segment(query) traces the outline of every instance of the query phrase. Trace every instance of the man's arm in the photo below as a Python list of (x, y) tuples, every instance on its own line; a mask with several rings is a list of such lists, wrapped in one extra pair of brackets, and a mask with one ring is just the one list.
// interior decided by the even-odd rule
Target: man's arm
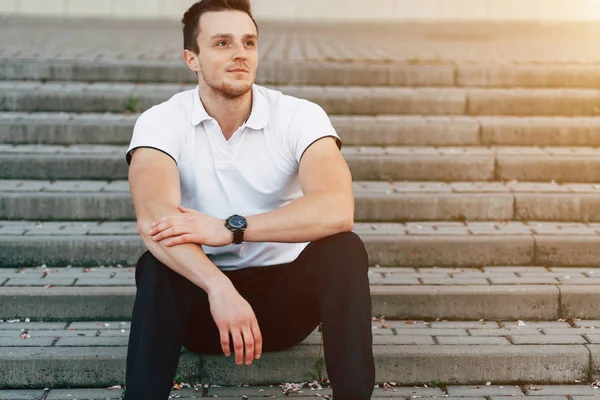
[(227, 278), (207, 257), (200, 246), (193, 244), (188, 244), (174, 248), (164, 247), (162, 243), (153, 241), (148, 233), (154, 220), (160, 216), (167, 214), (178, 213), (177, 207), (180, 203), (181, 197), (179, 182), (179, 173), (175, 164), (170, 157), (156, 150), (147, 148), (137, 148), (134, 153), (129, 171), (129, 180), (132, 198), (136, 212), (138, 232), (149, 250), (160, 261), (204, 290), (210, 295), (213, 291), (228, 287), (231, 283)]
[(351, 173), (342, 155), (337, 146), (334, 137), (325, 137), (318, 140), (308, 147), (300, 160), (299, 173), (300, 182), (304, 195), (284, 207), (263, 214), (247, 217), (248, 227), (244, 235), (244, 240), (251, 242), (307, 242), (317, 240), (338, 233), (352, 230), (354, 223), (354, 200)]
[(149, 234), (152, 222), (161, 216), (178, 213), (177, 207), (181, 200), (179, 172), (175, 163), (169, 156), (155, 149), (139, 148), (134, 152), (129, 171), (129, 180), (132, 198), (136, 212), (138, 232), (151, 253), (164, 264), (204, 290), (208, 294), (211, 304), (211, 312), (221, 333), (221, 343), (225, 354), (230, 355), (229, 335), (232, 334), (237, 362), (241, 364), (243, 352), (242, 343), (246, 346), (246, 363), (251, 363), (254, 356), (259, 357), (262, 350), (262, 341), (254, 313), (249, 305), (239, 294), (231, 282), (207, 257), (200, 246), (196, 244), (186, 244), (174, 247), (167, 247), (161, 242), (154, 241)]

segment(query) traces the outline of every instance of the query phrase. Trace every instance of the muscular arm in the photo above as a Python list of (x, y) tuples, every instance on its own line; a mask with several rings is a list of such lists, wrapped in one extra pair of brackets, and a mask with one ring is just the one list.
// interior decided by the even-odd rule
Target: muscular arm
[(167, 155), (157, 150), (148, 148), (137, 148), (133, 155), (129, 171), (129, 182), (137, 219), (137, 227), (139, 233), (150, 252), (163, 263), (204, 290), (210, 295), (214, 295), (216, 291), (224, 291), (233, 289), (231, 282), (208, 258), (204, 253), (201, 247), (195, 244), (186, 244), (174, 247), (167, 247), (161, 242), (153, 241), (149, 235), (152, 222), (161, 216), (180, 212), (176, 209), (181, 200), (178, 169), (173, 160)]
[(305, 152), (300, 161), (299, 174), (300, 182), (304, 195), (282, 208), (263, 214), (247, 217), (248, 223), (248, 228), (245, 233), (244, 240), (254, 242), (305, 242), (317, 240), (338, 233), (352, 230), (354, 223), (354, 202), (351, 173), (333, 137), (325, 137), (313, 143)]
[(226, 356), (230, 355), (230, 343), (233, 343), (236, 363), (240, 365), (245, 361), (249, 366), (255, 358), (260, 358), (262, 351), (262, 338), (256, 317), (250, 305), (237, 291), (231, 282), (208, 258), (198, 244), (184, 244), (174, 247), (166, 247), (162, 241), (153, 241), (149, 234), (152, 222), (161, 216), (178, 212), (177, 207), (180, 203), (181, 197), (178, 168), (170, 157), (157, 150), (145, 148), (138, 148), (132, 158), (129, 175), (130, 186), (136, 213), (138, 230), (144, 242), (152, 254), (163, 263), (201, 288), (208, 294), (212, 316), (219, 330), (222, 349)]

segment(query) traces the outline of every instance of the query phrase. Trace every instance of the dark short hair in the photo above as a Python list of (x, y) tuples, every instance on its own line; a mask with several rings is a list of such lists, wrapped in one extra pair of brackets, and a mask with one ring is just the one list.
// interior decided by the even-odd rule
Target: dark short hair
[(251, 10), (250, 0), (200, 0), (190, 7), (185, 13), (181, 21), (183, 24), (184, 49), (190, 50), (197, 54), (199, 50), (197, 39), (199, 32), (199, 22), (202, 15), (208, 12), (229, 11), (240, 11), (246, 13), (252, 20), (258, 32), (258, 27)]

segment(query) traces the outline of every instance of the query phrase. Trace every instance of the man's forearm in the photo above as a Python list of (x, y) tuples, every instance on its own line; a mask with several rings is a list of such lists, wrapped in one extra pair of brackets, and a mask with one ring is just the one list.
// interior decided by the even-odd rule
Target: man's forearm
[(231, 282), (214, 264), (206, 255), (200, 246), (196, 244), (184, 244), (179, 246), (167, 247), (160, 242), (154, 242), (147, 233), (150, 229), (150, 223), (145, 223), (140, 228), (140, 234), (149, 251), (161, 262), (193, 283), (204, 290), (210, 296), (219, 291), (231, 290), (234, 286)]
[(247, 217), (248, 227), (244, 235), (244, 240), (250, 242), (286, 242), (293, 243), (314, 241), (338, 233), (352, 230), (354, 223), (354, 204), (353, 197), (345, 195), (335, 195), (329, 192), (324, 191), (308, 194), (297, 199), (284, 207), (262, 214)]

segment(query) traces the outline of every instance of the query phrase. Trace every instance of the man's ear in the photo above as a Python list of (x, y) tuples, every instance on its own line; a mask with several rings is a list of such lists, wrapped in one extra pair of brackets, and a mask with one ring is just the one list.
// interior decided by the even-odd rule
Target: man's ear
[(183, 58), (186, 63), (187, 64), (189, 69), (197, 73), (199, 72), (200, 66), (199, 68), (199, 63), (198, 56), (191, 51), (186, 49), (183, 53)]

